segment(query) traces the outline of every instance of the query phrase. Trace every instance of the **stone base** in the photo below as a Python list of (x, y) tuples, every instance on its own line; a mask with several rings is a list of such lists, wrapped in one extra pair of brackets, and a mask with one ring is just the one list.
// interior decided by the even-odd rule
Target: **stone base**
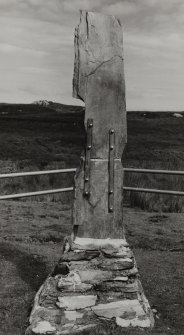
[(96, 329), (106, 327), (130, 327), (151, 328), (154, 324), (153, 314), (143, 291), (134, 257), (125, 239), (100, 239), (76, 238), (74, 242), (70, 241), (66, 239), (63, 254), (53, 273), (49, 276), (36, 295), (32, 312), (30, 318), (30, 325), (26, 332), (26, 335), (41, 334), (50, 334), (54, 335), (67, 334), (76, 334), (88, 329), (93, 335)]

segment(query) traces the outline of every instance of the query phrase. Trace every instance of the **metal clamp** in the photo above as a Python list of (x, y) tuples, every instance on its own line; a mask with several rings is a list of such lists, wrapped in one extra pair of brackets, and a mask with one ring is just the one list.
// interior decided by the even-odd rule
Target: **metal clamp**
[(90, 160), (91, 156), (92, 142), (92, 133), (93, 123), (93, 119), (88, 119), (87, 122), (87, 136), (86, 143), (85, 158), (84, 175), (84, 196), (89, 196), (90, 194)]
[(114, 210), (114, 156), (115, 138), (115, 133), (114, 129), (110, 129), (109, 132), (109, 179), (108, 196), (108, 211), (112, 213)]

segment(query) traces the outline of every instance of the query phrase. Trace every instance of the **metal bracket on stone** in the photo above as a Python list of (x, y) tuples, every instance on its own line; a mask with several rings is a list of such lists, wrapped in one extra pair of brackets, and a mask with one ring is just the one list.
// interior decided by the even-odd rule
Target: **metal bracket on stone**
[(84, 196), (89, 196), (90, 194), (90, 161), (91, 157), (92, 141), (92, 133), (93, 123), (93, 119), (88, 119), (87, 122), (87, 138), (86, 142), (85, 159), (84, 176)]
[(109, 179), (108, 196), (108, 210), (109, 212), (113, 212), (114, 210), (114, 156), (115, 138), (115, 133), (114, 129), (110, 129), (109, 132)]

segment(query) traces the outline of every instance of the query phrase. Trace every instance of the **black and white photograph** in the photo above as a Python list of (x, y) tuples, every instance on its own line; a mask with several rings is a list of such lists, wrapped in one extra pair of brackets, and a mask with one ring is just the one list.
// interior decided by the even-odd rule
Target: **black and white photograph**
[(184, 85), (184, 1), (180, 0), (0, 0), (0, 284), (0, 335), (184, 335)]

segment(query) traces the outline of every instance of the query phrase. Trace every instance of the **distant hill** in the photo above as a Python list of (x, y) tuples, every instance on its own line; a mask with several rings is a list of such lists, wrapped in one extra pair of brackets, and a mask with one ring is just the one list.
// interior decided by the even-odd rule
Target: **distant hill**
[(37, 100), (39, 101), (34, 101), (33, 104), (34, 104), (45, 107), (49, 106), (50, 102), (46, 100)]
[[(17, 103), (0, 103), (0, 116), (8, 117), (21, 118), (31, 118), (35, 119), (40, 118), (45, 119), (59, 117), (62, 115), (71, 116), (75, 117), (76, 113), (84, 115), (85, 107), (72, 105), (68, 105), (56, 102), (45, 100), (39, 100), (33, 102), (29, 104)], [(156, 111), (128, 111), (128, 114), (135, 116), (139, 115), (139, 117), (143, 118), (156, 119), (172, 117), (184, 117), (184, 111), (178, 112), (170, 111), (166, 112)]]
[(45, 117), (49, 116), (53, 117), (54, 115), (63, 114), (68, 114), (83, 113), (84, 109), (83, 107), (79, 106), (66, 105), (64, 104), (54, 102), (45, 100), (39, 100), (41, 101), (36, 101), (30, 104), (12, 103), (0, 103), (0, 115), (3, 115), (9, 117), (23, 116), (32, 117), (30, 116), (37, 117), (35, 116)]
[(60, 112), (61, 111), (65, 112), (66, 111), (72, 111), (73, 113), (74, 109), (76, 111), (84, 110), (86, 108), (79, 106), (67, 105), (56, 102), (45, 100), (37, 100), (39, 101), (34, 101), (33, 104), (39, 106), (43, 107), (47, 107), (55, 110), (56, 111)]

